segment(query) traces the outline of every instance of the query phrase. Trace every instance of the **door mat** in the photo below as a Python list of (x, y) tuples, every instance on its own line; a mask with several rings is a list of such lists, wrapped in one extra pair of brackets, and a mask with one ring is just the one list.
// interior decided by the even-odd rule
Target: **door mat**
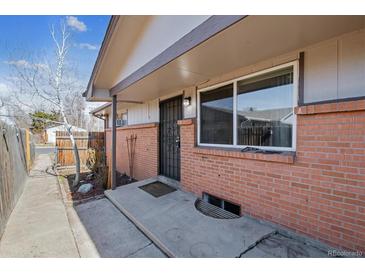
[(141, 189), (145, 191), (153, 196), (157, 198), (163, 196), (172, 192), (176, 191), (176, 189), (168, 185), (158, 181), (156, 181), (139, 187)]

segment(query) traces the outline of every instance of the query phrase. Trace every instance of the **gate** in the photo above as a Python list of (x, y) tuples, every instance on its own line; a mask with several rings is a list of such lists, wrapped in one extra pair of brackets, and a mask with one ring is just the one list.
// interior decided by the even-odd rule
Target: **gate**
[[(104, 132), (74, 132), (73, 134), (78, 148), (80, 159), (81, 165), (86, 165), (88, 158), (88, 149), (92, 148), (95, 149), (96, 153), (103, 153), (104, 149)], [(66, 131), (56, 131), (56, 161), (58, 165), (65, 166), (70, 166), (75, 165), (73, 150), (71, 141), (69, 136)]]
[(179, 127), (176, 122), (182, 118), (182, 96), (178, 96), (161, 102), (160, 105), (160, 170), (160, 174), (167, 176), (176, 180), (180, 180), (180, 136)]

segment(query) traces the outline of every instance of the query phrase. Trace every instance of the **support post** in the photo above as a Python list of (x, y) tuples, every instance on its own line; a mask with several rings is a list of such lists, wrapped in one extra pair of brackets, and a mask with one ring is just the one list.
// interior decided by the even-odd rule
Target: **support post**
[[(106, 154), (107, 154), (106, 148), (107, 136), (106, 131), (108, 127), (108, 115), (105, 115), (104, 119), (103, 120), (103, 124), (104, 140), (104, 149), (105, 157), (104, 161), (105, 161), (104, 163), (107, 167), (108, 165)], [(109, 183), (109, 180), (108, 181)]]
[(116, 128), (117, 108), (117, 97), (115, 94), (112, 98), (112, 131), (111, 146), (112, 152), (111, 175), (111, 185), (112, 189), (115, 189), (116, 187)]

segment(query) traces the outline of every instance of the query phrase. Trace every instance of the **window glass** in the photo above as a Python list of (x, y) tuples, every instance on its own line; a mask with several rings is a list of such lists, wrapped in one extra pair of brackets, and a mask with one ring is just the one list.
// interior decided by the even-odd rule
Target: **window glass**
[(237, 82), (237, 145), (260, 146), (287, 147), (292, 147), (293, 106), (293, 67), (284, 69), (243, 80)]
[(122, 113), (119, 115), (117, 115), (116, 124), (117, 127), (122, 127), (127, 125), (127, 113)]
[(204, 92), (200, 92), (200, 143), (217, 144), (229, 144), (233, 145), (233, 83), (228, 85)]

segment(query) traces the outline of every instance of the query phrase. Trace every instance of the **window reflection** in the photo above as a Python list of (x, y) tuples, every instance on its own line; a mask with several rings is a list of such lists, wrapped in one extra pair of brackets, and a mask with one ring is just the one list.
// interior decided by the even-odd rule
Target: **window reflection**
[(233, 144), (233, 83), (213, 90), (200, 93), (200, 143), (217, 144)]
[(243, 80), (237, 82), (237, 145), (263, 146), (286, 147), (292, 147), (293, 104), (293, 69), (291, 68), (278, 71)]

